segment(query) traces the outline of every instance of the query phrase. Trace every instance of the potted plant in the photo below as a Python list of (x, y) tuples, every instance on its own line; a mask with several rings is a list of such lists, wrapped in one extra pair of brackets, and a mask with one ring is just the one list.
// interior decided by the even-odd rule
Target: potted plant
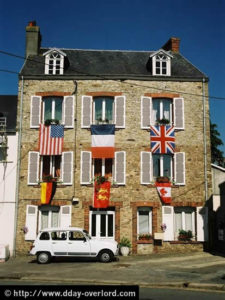
[(166, 125), (170, 124), (170, 120), (165, 118), (161, 118), (163, 119), (158, 119), (157, 122), (158, 125)]
[(131, 244), (130, 240), (128, 238), (124, 237), (123, 236), (119, 244), (120, 251), (123, 256), (128, 256), (129, 252), (130, 252)]
[(49, 126), (53, 124), (59, 125), (57, 124), (59, 124), (59, 120), (55, 119), (49, 119), (45, 120), (45, 126)]
[(153, 238), (151, 234), (147, 233), (142, 233), (144, 234), (139, 234), (138, 237), (139, 240), (151, 240)]
[(190, 241), (193, 237), (192, 231), (190, 230), (187, 231), (183, 230), (180, 229), (179, 231), (178, 240), (181, 241)]
[(166, 183), (170, 182), (170, 178), (167, 176), (158, 176), (156, 179), (157, 182), (162, 183)]

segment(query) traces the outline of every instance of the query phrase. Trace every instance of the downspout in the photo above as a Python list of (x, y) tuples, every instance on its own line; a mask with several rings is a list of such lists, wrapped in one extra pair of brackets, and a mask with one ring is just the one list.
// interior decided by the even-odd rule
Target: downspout
[(16, 254), (16, 243), (17, 231), (17, 227), (18, 221), (17, 223), (18, 213), (19, 194), (19, 185), (20, 171), (21, 153), (21, 146), (22, 128), (22, 120), (23, 102), (23, 97), (24, 83), (24, 79), (22, 75), (21, 90), (21, 95), (20, 102), (21, 100), (20, 107), (20, 111), (19, 130), (18, 138), (17, 157), (17, 163), (16, 182), (16, 186), (15, 201), (15, 205), (14, 230), (13, 249), (13, 255), (15, 258)]
[(205, 203), (208, 199), (208, 188), (207, 171), (207, 152), (206, 129), (206, 116), (205, 101), (205, 78), (202, 79), (203, 83), (203, 117), (203, 135), (204, 153), (204, 176), (205, 194)]

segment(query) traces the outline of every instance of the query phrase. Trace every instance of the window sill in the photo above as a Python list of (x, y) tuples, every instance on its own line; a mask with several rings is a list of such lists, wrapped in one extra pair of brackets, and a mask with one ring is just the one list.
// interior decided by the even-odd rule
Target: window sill
[(137, 244), (153, 244), (153, 240), (152, 239), (148, 240), (146, 239), (142, 239), (144, 240), (137, 240)]
[(200, 244), (203, 242), (195, 241), (170, 241), (170, 244)]
[[(57, 188), (64, 188), (70, 185), (64, 185), (64, 184), (57, 184)], [(32, 187), (34, 187), (34, 188), (41, 188), (41, 185), (40, 184), (37, 184), (37, 185), (32, 185)], [(57, 183), (57, 182), (56, 182)]]
[[(153, 184), (147, 184), (146, 186), (149, 188), (154, 188), (157, 187)], [(178, 188), (181, 186), (179, 185), (171, 185), (171, 188)]]

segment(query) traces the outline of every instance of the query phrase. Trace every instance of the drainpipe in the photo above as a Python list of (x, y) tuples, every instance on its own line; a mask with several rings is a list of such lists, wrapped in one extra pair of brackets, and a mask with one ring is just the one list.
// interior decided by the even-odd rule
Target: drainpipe
[(206, 135), (206, 117), (205, 100), (205, 78), (202, 79), (203, 85), (203, 118), (203, 135), (204, 153), (204, 172), (205, 190), (205, 203), (208, 199), (208, 189), (207, 172), (207, 152)]
[(21, 153), (21, 146), (22, 128), (22, 120), (23, 102), (23, 97), (24, 83), (24, 79), (22, 75), (21, 89), (20, 108), (19, 133), (18, 136), (17, 159), (17, 165), (16, 180), (16, 184), (15, 203), (15, 207), (14, 226), (14, 230), (13, 249), (13, 255), (15, 258), (16, 254), (16, 246), (17, 228), (18, 209), (19, 197), (19, 185), (20, 171)]

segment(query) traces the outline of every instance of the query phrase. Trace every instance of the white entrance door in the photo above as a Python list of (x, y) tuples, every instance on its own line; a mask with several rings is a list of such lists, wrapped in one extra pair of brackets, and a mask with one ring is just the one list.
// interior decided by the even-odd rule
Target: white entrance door
[(111, 239), (115, 239), (115, 212), (113, 211), (90, 211), (90, 235), (94, 238), (100, 238), (105, 239), (103, 238)]

